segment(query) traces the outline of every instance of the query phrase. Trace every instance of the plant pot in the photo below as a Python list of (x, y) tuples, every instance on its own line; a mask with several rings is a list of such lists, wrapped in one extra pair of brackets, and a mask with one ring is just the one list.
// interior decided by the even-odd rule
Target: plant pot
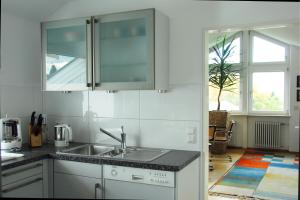
[(209, 111), (209, 125), (215, 125), (217, 130), (221, 130), (226, 128), (228, 112), (225, 110), (212, 110), (214, 111)]

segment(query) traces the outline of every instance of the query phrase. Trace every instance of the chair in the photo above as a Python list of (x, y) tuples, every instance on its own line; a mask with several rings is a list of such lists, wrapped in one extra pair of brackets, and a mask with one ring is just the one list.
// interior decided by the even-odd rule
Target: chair
[(224, 130), (217, 130), (215, 131), (214, 140), (217, 141), (228, 141), (228, 143), (230, 142), (232, 135), (232, 130), (233, 126), (237, 123), (233, 120), (231, 120), (229, 124), (228, 128), (227, 128)]
[[(211, 142), (211, 152), (215, 154), (226, 154), (227, 147), (231, 140), (232, 134), (232, 130), (233, 126), (237, 123), (233, 120), (231, 120), (228, 127), (224, 130), (216, 130), (213, 137), (213, 140), (209, 141)], [(232, 162), (232, 159), (230, 155), (226, 155), (226, 158), (227, 156), (229, 162)]]
[(214, 168), (212, 163), (212, 159), (211, 159), (212, 157), (210, 151), (211, 153), (211, 145), (212, 147), (211, 141), (215, 140), (214, 139), (215, 132), (216, 130), (216, 126), (214, 125), (209, 125), (209, 169), (211, 172)]
[(226, 129), (227, 121), (228, 112), (226, 111), (220, 111), (214, 110), (216, 111), (209, 111), (209, 125), (214, 125), (216, 126), (216, 130), (222, 130)]
[(216, 126), (214, 125), (209, 125), (209, 141), (212, 141), (214, 138), (215, 133), (216, 129)]

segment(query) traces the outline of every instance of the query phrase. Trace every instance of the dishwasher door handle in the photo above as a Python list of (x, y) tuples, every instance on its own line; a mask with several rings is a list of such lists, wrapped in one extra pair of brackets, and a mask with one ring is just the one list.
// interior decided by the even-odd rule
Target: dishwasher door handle
[(137, 175), (132, 175), (132, 180), (143, 180), (145, 178), (143, 176)]
[(97, 189), (102, 189), (101, 184), (97, 183), (95, 185), (95, 199), (97, 199)]

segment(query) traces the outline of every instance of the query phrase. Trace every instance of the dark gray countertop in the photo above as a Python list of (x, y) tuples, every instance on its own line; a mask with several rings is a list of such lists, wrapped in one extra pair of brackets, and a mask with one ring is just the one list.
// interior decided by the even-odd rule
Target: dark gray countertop
[(167, 153), (152, 161), (147, 162), (133, 161), (126, 160), (122, 159), (112, 158), (105, 158), (97, 156), (66, 155), (64, 154), (56, 154), (56, 151), (77, 146), (84, 144), (82, 143), (70, 143), (70, 146), (65, 148), (57, 148), (52, 144), (46, 144), (39, 148), (29, 148), (26, 144), (19, 153), (23, 153), (25, 157), (22, 157), (15, 159), (2, 162), (1, 170), (5, 170), (32, 162), (48, 158), (73, 161), (90, 163), (99, 164), (106, 164), (123, 166), (139, 168), (143, 168), (159, 170), (170, 171), (179, 171), (200, 156), (200, 152), (194, 151), (175, 150), (171, 150)]

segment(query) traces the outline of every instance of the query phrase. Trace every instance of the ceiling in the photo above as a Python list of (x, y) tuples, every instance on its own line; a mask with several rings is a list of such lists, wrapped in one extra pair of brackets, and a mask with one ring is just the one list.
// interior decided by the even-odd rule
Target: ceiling
[(41, 21), (46, 17), (52, 14), (53, 12), (66, 3), (70, 2), (75, 0), (2, 0), (2, 4), (1, 8), (3, 12), (4, 11), (14, 15), (32, 20), (36, 20)]
[(271, 37), (288, 44), (300, 47), (300, 28), (299, 23), (297, 23), (293, 24), (283, 25), (282, 27), (264, 28), (260, 29), (256, 29), (256, 31)]
[[(77, 0), (2, 0), (2, 10), (11, 14), (32, 20), (38, 21), (42, 21), (52, 14), (58, 9), (65, 4)], [(247, 28), (247, 30), (255, 30), (261, 33), (279, 40), (291, 45), (294, 45), (300, 47), (300, 36), (299, 32), (300, 28), (299, 23), (290, 24), (270, 27), (255, 27)], [(210, 39), (209, 44), (211, 45), (215, 41), (217, 36), (222, 32), (224, 32), (224, 30), (218, 30), (210, 35)], [(228, 34), (226, 35), (231, 35), (234, 30), (225, 30)], [(241, 30), (240, 28), (236, 30)]]
[(298, 23), (289, 23), (291, 24), (277, 25), (269, 26), (255, 27), (240, 29), (239, 28), (235, 29), (215, 30), (211, 30), (209, 33), (209, 46), (213, 46), (219, 37), (225, 33), (226, 32), (227, 37), (228, 37), (239, 31), (246, 30), (254, 30), (263, 34), (290, 45), (294, 45), (295, 46), (300, 47), (300, 24)]

